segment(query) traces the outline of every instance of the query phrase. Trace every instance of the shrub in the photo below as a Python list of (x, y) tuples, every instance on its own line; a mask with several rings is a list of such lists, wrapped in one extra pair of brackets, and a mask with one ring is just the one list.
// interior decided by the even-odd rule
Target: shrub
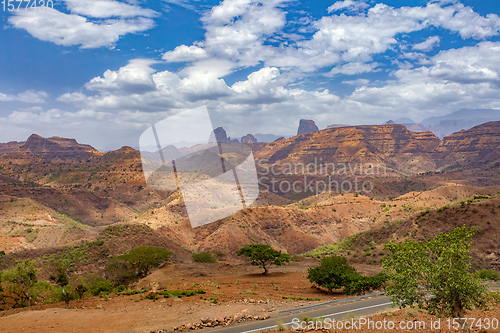
[(387, 275), (380, 273), (374, 276), (362, 276), (356, 272), (354, 267), (347, 265), (346, 258), (339, 256), (335, 256), (331, 257), (322, 258), (321, 265), (315, 268), (309, 268), (307, 277), (311, 282), (316, 284), (321, 287), (325, 288), (330, 292), (334, 289), (339, 289), (343, 287), (346, 294), (354, 294), (364, 292), (373, 289), (379, 289), (383, 283), (387, 280)]
[(81, 283), (77, 285), (76, 284), (75, 290), (78, 295), (80, 299), (83, 298), (84, 294), (88, 291), (88, 287), (85, 284)]
[(122, 292), (126, 290), (127, 289), (126, 286), (122, 285), (120, 285), (116, 288), (117, 292)]
[(74, 289), (67, 285), (67, 286), (62, 287), (58, 288), (55, 292), (56, 300), (60, 301), (64, 301), (67, 309), (69, 308), (70, 301), (75, 299), (79, 296), (78, 295)]
[(166, 298), (173, 297), (177, 297), (181, 298), (183, 296), (190, 297), (188, 296), (193, 296), (199, 294), (203, 294), (207, 293), (203, 290), (199, 289), (200, 290), (168, 290), (157, 292), (158, 295), (162, 295)]
[(285, 331), (287, 328), (282, 319), (278, 318), (276, 322), (277, 330), (280, 331)]
[(419, 313), (418, 309), (414, 309), (410, 308), (411, 309), (407, 309), (405, 313), (405, 317), (416, 317), (420, 314)]
[(97, 281), (91, 285), (89, 289), (92, 295), (97, 296), (102, 293), (108, 293), (112, 291), (114, 286), (113, 282), (105, 279), (103, 279)]
[(386, 282), (388, 278), (386, 274), (380, 273), (374, 276), (362, 276), (356, 273), (355, 275), (350, 276), (350, 282), (345, 286), (344, 291), (347, 294), (357, 294), (365, 292), (372, 290), (380, 289), (384, 282)]
[(213, 263), (217, 262), (217, 260), (212, 253), (205, 252), (201, 252), (199, 253), (194, 253), (192, 254), (192, 258), (193, 262), (209, 263)]
[(500, 272), (499, 272), (492, 270), (484, 269), (480, 269), (482, 270), (477, 271), (477, 273), (480, 279), (485, 280), (493, 280), (495, 281), (500, 280)]

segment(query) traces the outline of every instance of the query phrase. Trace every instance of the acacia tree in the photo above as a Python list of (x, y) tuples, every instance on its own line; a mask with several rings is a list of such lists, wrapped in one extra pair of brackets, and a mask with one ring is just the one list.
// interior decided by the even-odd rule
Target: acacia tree
[[(413, 308), (416, 305), (430, 314), (455, 318), (463, 318), (467, 310), (471, 310), (473, 306), (484, 308), (488, 300), (486, 288), (476, 274), (470, 272), (471, 267), (469, 251), (475, 234), (474, 227), (470, 229), (464, 226), (453, 229), (449, 234), (442, 233), (429, 240), (419, 242), (410, 240), (396, 243), (386, 243), (384, 246), (389, 252), (382, 264), (389, 274), (391, 283), (386, 289), (386, 294), (391, 297), (391, 300), (401, 308), (409, 306)], [(458, 319), (465, 333), (470, 331), (465, 320)]]
[(109, 260), (116, 261), (121, 261), (129, 264), (134, 271), (137, 277), (143, 277), (147, 275), (152, 268), (157, 267), (168, 260), (173, 253), (166, 249), (152, 246), (143, 246), (131, 250), (127, 253), (117, 257), (111, 259)]
[(262, 267), (264, 270), (263, 274), (268, 274), (268, 268), (272, 265), (280, 266), (287, 262), (291, 261), (291, 256), (288, 254), (280, 252), (282, 251), (275, 250), (268, 245), (262, 244), (250, 244), (236, 251), (236, 254), (240, 256), (242, 255), (247, 257), (247, 260), (251, 262), (252, 265)]

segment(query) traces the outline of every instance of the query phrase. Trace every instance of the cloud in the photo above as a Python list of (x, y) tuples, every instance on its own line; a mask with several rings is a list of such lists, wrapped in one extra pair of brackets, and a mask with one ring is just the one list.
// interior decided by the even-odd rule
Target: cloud
[(476, 46), (442, 51), (429, 59), (429, 65), (408, 69), (400, 69), (394, 73), (395, 80), (389, 81), (384, 86), (372, 87), (360, 87), (343, 101), (345, 105), (371, 110), (375, 113), (387, 113), (407, 115), (411, 114), (418, 118), (422, 118), (435, 114), (446, 114), (462, 108), (500, 108), (500, 103), (497, 98), (500, 85), (500, 65), (497, 60), (500, 56), (500, 42), (481, 42)]
[(373, 62), (373, 63), (351, 62), (341, 66), (335, 67), (329, 73), (334, 75), (337, 74), (353, 75), (358, 74), (369, 72), (374, 72), (372, 71), (380, 65), (380, 64)]
[[(311, 112), (321, 118), (324, 113), (331, 109), (332, 105), (339, 102), (339, 98), (323, 88), (313, 91), (286, 87), (289, 82), (288, 76), (283, 75), (278, 68), (266, 67), (249, 74), (246, 80), (239, 81), (230, 86), (222, 79), (210, 72), (203, 75), (197, 74), (185, 76), (167, 71), (156, 72), (152, 67), (154, 64), (144, 59), (135, 59), (125, 66), (116, 70), (108, 70), (103, 75), (91, 79), (85, 87), (95, 95), (89, 95), (81, 92), (67, 93), (60, 96), (58, 100), (72, 103), (74, 107), (84, 110), (91, 110), (105, 115), (104, 120), (114, 115), (118, 118), (125, 112), (132, 113), (151, 114), (144, 119), (156, 119), (158, 114), (168, 115), (177, 112), (176, 110), (206, 105), (213, 111), (214, 123), (222, 125), (233, 137), (259, 131), (273, 132), (276, 128), (276, 121), (282, 117), (304, 117)], [(127, 93), (132, 82), (139, 82), (134, 77), (144, 78), (148, 88), (134, 93)], [(292, 122), (277, 127), (284, 134), (294, 132), (296, 124)], [(69, 113), (62, 116), (71, 121)], [(133, 75), (121, 75), (131, 71)], [(141, 124), (146, 120), (140, 120)]]
[(430, 66), (428, 75), (433, 78), (459, 83), (469, 84), (474, 83), (493, 83), (500, 86), (500, 64), (497, 59), (500, 59), (500, 43), (496, 42), (482, 42), (475, 46), (471, 47), (467, 47), (442, 51), (432, 59), (432, 66)]
[[(201, 2), (203, 0), (163, 0), (161, 1), (167, 4), (172, 4), (175, 5), (191, 10), (196, 10), (197, 8), (195, 4), (193, 3), (197, 2)], [(167, 9), (169, 9), (169, 6), (167, 5)]]
[(286, 23), (286, 12), (280, 8), (288, 0), (271, 0), (260, 3), (248, 0), (225, 0), (219, 5), (214, 7), (202, 17), (206, 32), (203, 47), (211, 57), (226, 59), (235, 62), (239, 66), (253, 66), (264, 60), (273, 52), (271, 47), (263, 44), (266, 40), (281, 32)]
[[(59, 130), (77, 129), (77, 122), (83, 127), (104, 131), (108, 128), (123, 128), (128, 134), (113, 133), (114, 137), (130, 141), (139, 130), (181, 109), (207, 105), (212, 112), (214, 125), (223, 126), (232, 137), (250, 133), (265, 132), (279, 134), (294, 134), (299, 118), (313, 118), (321, 129), (332, 123), (378, 123), (404, 116), (420, 118), (451, 112), (463, 107), (499, 108), (498, 91), (500, 84), (500, 44), (484, 40), (499, 35), (498, 15), (481, 16), (459, 2), (441, 1), (413, 7), (393, 7), (382, 4), (365, 7), (366, 3), (359, 1), (337, 1), (329, 9), (331, 13), (316, 20), (304, 12), (306, 19), (292, 17), (287, 22), (287, 0), (274, 0), (258, 3), (248, 0), (226, 0), (201, 15), (205, 32), (204, 38), (189, 45), (180, 45), (163, 54), (162, 61), (180, 64), (177, 70), (157, 70), (157, 61), (149, 59), (134, 59), (121, 68), (111, 68), (89, 80), (83, 89), (61, 95), (56, 100), (70, 104), (81, 111), (71, 112), (60, 110), (15, 110), (9, 124), (33, 123), (42, 124), (48, 119), (72, 125)], [(151, 16), (131, 17), (82, 18), (83, 12), (67, 14), (54, 14), (55, 26), (62, 24), (64, 28), (58, 30), (49, 25), (40, 33), (60, 42), (88, 47), (96, 45), (111, 45), (128, 31), (118, 34), (115, 26), (112, 35), (102, 34), (103, 25), (121, 22), (126, 26), (138, 18), (154, 23)], [(441, 39), (437, 35), (415, 45), (415, 31), (448, 31), (454, 40), (467, 38), (468, 47), (444, 50), (433, 56), (423, 53), (439, 46)], [(341, 98), (325, 87), (336, 87), (336, 81), (353, 87), (341, 87), (340, 92), (355, 89)], [(76, 29), (79, 33), (60, 32), (70, 28)], [(89, 33), (84, 38), (81, 32), (88, 28)], [(86, 11), (84, 15), (104, 15)], [(0, 100), (13, 97), (0, 94)], [(379, 71), (384, 75), (366, 75)], [(76, 22), (64, 22), (69, 17)]]
[(74, 112), (54, 108), (50, 109), (33, 108), (15, 110), (7, 116), (0, 119), (0, 130), (2, 134), (2, 139), (7, 141), (14, 140), (26, 140), (33, 132), (45, 137), (60, 136), (72, 138), (77, 138), (79, 142), (90, 144), (102, 151), (116, 149), (126, 144), (134, 147), (138, 145), (137, 139), (143, 130), (152, 124), (166, 117), (167, 113), (155, 113), (122, 111), (114, 112), (99, 112), (94, 110), (84, 109)]
[(364, 10), (365, 9), (369, 7), (369, 5), (364, 1), (349, 0), (345, 0), (343, 1), (337, 1), (327, 9), (329, 13), (336, 11), (338, 11), (344, 9), (348, 9), (354, 11)]
[[(193, 46), (182, 45), (164, 54), (164, 59), (171, 62), (195, 62), (201, 58), (225, 59), (234, 62), (233, 71), (239, 68), (261, 65), (291, 71), (312, 72), (325, 67), (338, 67), (332, 71), (337, 72), (344, 64), (357, 63), (346, 67), (346, 72), (351, 67), (373, 62), (373, 57), (397, 46), (401, 35), (425, 29), (431, 26), (440, 27), (460, 34), (463, 39), (470, 38), (482, 39), (499, 34), (500, 22), (499, 17), (493, 14), (482, 16), (460, 3), (432, 2), (425, 6), (396, 8), (379, 3), (371, 7), (365, 2), (349, 0), (335, 2), (329, 9), (330, 14), (312, 22), (308, 17), (307, 30), (313, 29), (314, 34), (311, 39), (299, 35), (300, 29), (293, 33), (294, 39), (286, 38), (291, 33), (285, 32), (287, 22), (284, 7), (287, 2), (283, 0), (276, 0), (259, 3), (249, 0), (225, 0), (206, 13), (202, 19), (206, 32), (204, 40), (196, 42)], [(414, 46), (414, 50), (425, 51), (440, 43), (435, 35), (426, 42)], [(357, 9), (351, 11), (352, 15), (345, 15), (347, 9)], [(373, 70), (378, 66), (370, 66)]]
[(67, 8), (73, 13), (95, 18), (102, 18), (119, 17), (123, 18), (128, 17), (150, 17), (150, 18), (158, 16), (158, 13), (153, 10), (135, 5), (128, 4), (112, 0), (64, 0)]
[(403, 7), (398, 10), (403, 15), (411, 19), (421, 21), (427, 26), (434, 26), (443, 28), (458, 33), (464, 39), (472, 38), (477, 39), (484, 39), (493, 36), (499, 35), (500, 25), (500, 17), (495, 14), (489, 14), (484, 17), (477, 13), (470, 7), (458, 2), (455, 2), (449, 5), (439, 2), (432, 2), (423, 7)]
[(280, 72), (278, 68), (272, 67), (265, 67), (248, 75), (247, 80), (234, 83), (231, 88), (235, 94), (234, 99), (231, 103), (244, 103), (267, 104), (280, 102), (290, 98), (291, 96), (291, 91), (286, 89), (283, 85), (287, 83), (280, 80)]
[(86, 99), (87, 101), (87, 96), (84, 94), (80, 92), (74, 92), (72, 93), (66, 93), (62, 95), (57, 98), (57, 101), (68, 103), (77, 103), (84, 102)]
[[(154, 27), (155, 23), (151, 17), (157, 16), (155, 11), (110, 0), (91, 1), (87, 0), (67, 0), (67, 6), (73, 13), (67, 14), (48, 7), (42, 10), (30, 9), (12, 12), (13, 14), (8, 20), (10, 24), (16, 28), (25, 30), (35, 38), (54, 43), (58, 45), (69, 46), (79, 45), (84, 49), (88, 48), (111, 47), (124, 35), (146, 31)], [(104, 20), (91, 20), (91, 18), (109, 18)], [(76, 14), (84, 14), (86, 17)]]
[(154, 90), (156, 87), (151, 74), (156, 71), (150, 67), (155, 61), (148, 59), (133, 59), (125, 66), (116, 71), (107, 70), (102, 77), (95, 77), (86, 84), (86, 89), (103, 92), (112, 92), (120, 94), (140, 94), (144, 92)]
[(193, 45), (192, 46), (180, 45), (173, 50), (165, 53), (162, 58), (168, 62), (190, 62), (196, 60), (207, 58), (208, 56), (207, 52), (203, 48)]
[[(410, 110), (416, 114), (439, 112), (459, 106), (477, 98), (488, 107), (492, 105), (490, 84), (495, 82), (493, 63), (498, 57), (493, 46), (484, 41), (480, 47), (440, 53), (430, 58), (419, 52), (406, 52), (396, 56), (407, 60), (391, 60), (399, 67), (388, 82), (372, 82), (364, 78), (341, 81), (358, 87), (353, 93), (342, 99), (323, 88), (294, 88), (302, 79), (318, 74), (318, 69), (328, 68), (330, 75), (357, 75), (383, 70), (385, 66), (372, 58), (389, 50), (404, 52), (403, 35), (435, 26), (447, 26), (465, 39), (498, 33), (490, 28), (495, 26), (495, 16), (482, 17), (459, 3), (447, 4), (430, 3), (422, 7), (404, 7), (396, 8), (381, 4), (373, 6), (363, 13), (329, 15), (310, 23), (316, 29), (312, 37), (286, 40), (284, 31), (286, 24), (285, 2), (276, 0), (259, 5), (249, 0), (225, 0), (204, 14), (202, 21), (206, 30), (205, 38), (191, 45), (181, 45), (163, 55), (163, 60), (170, 62), (185, 62), (185, 66), (176, 72), (153, 70), (152, 63), (134, 62), (117, 70), (107, 70), (103, 76), (93, 79), (85, 86), (98, 94), (85, 99), (77, 95), (85, 109), (155, 112), (194, 107), (205, 104), (216, 111), (220, 119), (234, 124), (239, 121), (246, 126), (266, 126), (275, 119), (314, 115), (319, 123), (341, 122), (348, 111), (362, 122), (379, 122), (380, 115), (395, 116), (402, 110)], [(245, 79), (228, 86), (224, 79), (227, 75), (251, 66), (257, 66)], [(410, 48), (416, 51), (423, 51), (439, 44), (439, 36), (434, 36)], [(454, 20), (468, 21), (467, 31), (461, 26), (450, 24)], [(468, 86), (467, 77), (485, 86)], [(351, 6), (350, 1), (333, 4)], [(279, 40), (287, 41), (276, 47)], [(453, 58), (463, 58), (462, 63)], [(476, 64), (474, 56), (480, 58)], [(259, 120), (249, 120), (253, 116)]]
[(412, 46), (412, 50), (423, 51), (429, 51), (433, 49), (434, 47), (439, 46), (440, 41), (440, 37), (438, 36), (432, 36), (428, 38), (428, 39), (421, 43), (416, 44)]
[(366, 79), (358, 79), (356, 80), (346, 80), (341, 82), (344, 84), (346, 84), (360, 86), (366, 86), (371, 83), (370, 82), (370, 81)]
[(38, 91), (28, 90), (18, 94), (13, 95), (9, 94), (0, 93), (0, 102), (7, 102), (16, 101), (25, 103), (40, 104), (45, 103), (48, 96), (47, 92), (42, 91)]

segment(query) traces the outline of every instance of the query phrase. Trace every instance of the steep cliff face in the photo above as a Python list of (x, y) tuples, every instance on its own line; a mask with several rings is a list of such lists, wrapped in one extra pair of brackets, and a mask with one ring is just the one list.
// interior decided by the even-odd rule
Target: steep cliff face
[(472, 128), (468, 130), (463, 130), (445, 137), (436, 149), (433, 155), (438, 167), (457, 164), (464, 165), (479, 163), (497, 162), (500, 158), (500, 121), (495, 122), (489, 122)]
[(416, 133), (411, 132), (402, 125), (383, 125), (379, 126), (357, 126), (329, 129), (301, 135), (271, 143), (261, 149), (257, 154), (258, 158), (267, 160), (271, 163), (344, 163), (351, 162), (376, 163), (384, 163), (391, 167), (404, 171), (413, 172), (424, 170), (431, 170), (435, 167), (431, 157), (432, 150), (439, 145), (440, 140), (430, 132)]
[(299, 123), (299, 127), (298, 130), (297, 135), (304, 134), (312, 132), (318, 131), (319, 129), (316, 125), (314, 121), (312, 120), (301, 119)]

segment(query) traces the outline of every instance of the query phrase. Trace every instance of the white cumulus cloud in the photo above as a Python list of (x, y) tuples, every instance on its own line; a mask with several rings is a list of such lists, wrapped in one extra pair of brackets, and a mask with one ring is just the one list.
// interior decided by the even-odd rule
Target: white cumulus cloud
[(440, 41), (440, 37), (438, 36), (432, 36), (425, 40), (424, 42), (413, 45), (412, 48), (413, 50), (422, 51), (429, 51), (433, 49), (434, 47), (439, 46)]
[(71, 13), (67, 14), (52, 8), (35, 9), (31, 8), (26, 10), (14, 11), (12, 16), (8, 20), (10, 24), (16, 28), (25, 30), (34, 37), (41, 40), (54, 43), (58, 45), (69, 46), (78, 45), (82, 48), (112, 47), (121, 37), (127, 34), (143, 32), (154, 27), (156, 22), (151, 18), (157, 16), (157, 12), (137, 6), (110, 0), (67, 0), (66, 4)]

